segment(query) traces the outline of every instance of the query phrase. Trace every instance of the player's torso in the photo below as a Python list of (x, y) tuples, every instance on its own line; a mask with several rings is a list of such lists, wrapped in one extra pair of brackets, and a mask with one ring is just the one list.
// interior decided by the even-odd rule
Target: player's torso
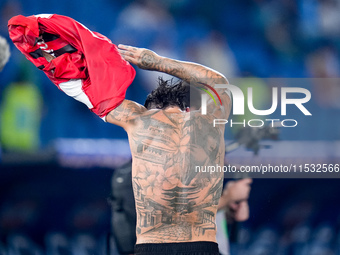
[(169, 113), (159, 110), (141, 117), (136, 122), (135, 128), (129, 134), (129, 139), (133, 160), (132, 179), (136, 203), (137, 217), (137, 243), (205, 241), (215, 241), (215, 214), (223, 183), (223, 173), (211, 173), (204, 170), (209, 165), (223, 164), (224, 156), (224, 146), (223, 131), (212, 126), (208, 120), (197, 114), (181, 113)]

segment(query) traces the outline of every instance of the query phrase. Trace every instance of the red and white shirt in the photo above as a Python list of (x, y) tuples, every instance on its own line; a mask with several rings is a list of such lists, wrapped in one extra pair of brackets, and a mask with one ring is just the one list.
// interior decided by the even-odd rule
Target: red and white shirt
[[(126, 91), (128, 87), (132, 82), (135, 76), (135, 71), (131, 65), (121, 57), (116, 46), (106, 37), (96, 32), (91, 31), (80, 23), (68, 17), (55, 14), (43, 14), (33, 16), (25, 17), (21, 15), (16, 16), (10, 19), (8, 23), (9, 35), (15, 45), (37, 68), (41, 69), (56, 86), (67, 94), (84, 103), (96, 114), (100, 117), (104, 117), (124, 100)], [(43, 57), (42, 50), (56, 57), (50, 63)]]

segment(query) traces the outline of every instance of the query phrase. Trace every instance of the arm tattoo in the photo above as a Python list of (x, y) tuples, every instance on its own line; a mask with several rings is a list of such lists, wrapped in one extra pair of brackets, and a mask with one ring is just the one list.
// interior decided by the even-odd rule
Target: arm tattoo
[(133, 123), (136, 117), (143, 113), (145, 110), (145, 108), (135, 102), (127, 100), (124, 100), (121, 104), (109, 113), (107, 120), (109, 122), (123, 127)]
[(217, 83), (227, 83), (226, 79), (222, 75), (211, 69), (201, 65), (195, 63), (187, 62), (180, 61), (166, 58), (163, 58), (155, 64), (155, 69), (159, 71), (164, 72), (177, 77), (188, 82), (199, 82), (208, 83), (213, 85)]
[[(161, 58), (158, 62), (154, 61), (152, 68), (155, 70), (163, 72), (177, 77), (183, 80), (192, 85), (202, 87), (199, 83), (203, 83), (212, 86), (216, 84), (227, 84), (228, 82), (226, 78), (222, 75), (215, 71), (207, 67), (194, 63), (179, 61), (167, 58)], [(210, 113), (217, 118), (227, 118), (229, 115), (231, 105), (230, 104), (230, 98), (224, 89), (216, 89), (221, 98), (222, 103), (222, 107), (216, 107), (211, 99), (208, 104), (209, 112)]]
[(154, 53), (149, 51), (143, 51), (141, 55), (141, 64), (139, 66), (140, 68), (149, 70), (153, 70), (158, 63), (158, 61), (157, 61)]

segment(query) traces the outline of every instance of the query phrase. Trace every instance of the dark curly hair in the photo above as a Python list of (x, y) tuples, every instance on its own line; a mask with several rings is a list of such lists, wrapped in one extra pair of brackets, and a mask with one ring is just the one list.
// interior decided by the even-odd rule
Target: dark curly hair
[(170, 106), (177, 106), (184, 111), (188, 107), (194, 107), (199, 110), (200, 106), (200, 93), (198, 89), (181, 80), (175, 83), (174, 84), (173, 79), (169, 80), (165, 80), (161, 77), (159, 77), (158, 82), (159, 82), (158, 87), (151, 92), (147, 97), (144, 106), (148, 109), (164, 109)]

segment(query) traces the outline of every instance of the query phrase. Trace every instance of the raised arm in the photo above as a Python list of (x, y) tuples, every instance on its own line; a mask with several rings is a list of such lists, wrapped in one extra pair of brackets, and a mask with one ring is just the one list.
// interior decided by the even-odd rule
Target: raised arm
[(161, 56), (152, 51), (147, 49), (128, 46), (120, 44), (118, 45), (119, 51), (124, 58), (131, 63), (137, 65), (139, 68), (147, 70), (163, 72), (172, 75), (188, 82), (196, 82), (209, 83), (209, 85), (213, 85), (219, 83), (223, 83), (224, 84), (228, 83), (226, 78), (218, 72), (212, 69), (196, 63), (181, 61), (164, 57)]
[[(114, 124), (122, 127), (126, 130), (133, 125), (135, 118), (146, 110), (145, 107), (135, 102), (128, 100), (123, 100), (123, 102), (116, 108), (109, 113), (106, 117), (106, 121), (112, 124)], [(48, 62), (51, 62), (55, 57), (48, 53), (44, 51), (42, 51), (42, 53), (45, 58)]]
[[(126, 60), (142, 69), (153, 71), (157, 71), (166, 73), (172, 75), (181, 79), (189, 83), (202, 83), (214, 87), (215, 84), (227, 84), (228, 82), (226, 78), (220, 73), (208, 67), (195, 63), (176, 60), (160, 56), (154, 52), (150, 50), (146, 49), (123, 45), (118, 45), (119, 51), (125, 60)], [(230, 99), (229, 96), (224, 89), (216, 89), (222, 100), (222, 105), (225, 105), (229, 108)]]

